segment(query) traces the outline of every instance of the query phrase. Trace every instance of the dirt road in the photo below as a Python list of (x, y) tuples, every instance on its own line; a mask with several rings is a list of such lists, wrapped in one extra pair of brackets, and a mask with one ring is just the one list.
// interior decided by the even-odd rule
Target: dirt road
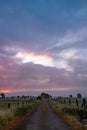
[(36, 112), (30, 117), (29, 116), (26, 122), (25, 122), (17, 129), (15, 130), (72, 130), (59, 118), (57, 117), (59, 116), (55, 116), (57, 115), (53, 113), (47, 102), (45, 102), (41, 104), (38, 108)]

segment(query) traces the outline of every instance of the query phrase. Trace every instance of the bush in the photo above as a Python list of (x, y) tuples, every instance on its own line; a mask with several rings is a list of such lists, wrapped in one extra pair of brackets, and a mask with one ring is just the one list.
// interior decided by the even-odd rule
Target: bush
[(28, 108), (26, 107), (19, 107), (21, 108), (17, 108), (15, 111), (14, 115), (17, 116), (21, 116), (25, 115), (28, 111)]
[(36, 103), (32, 103), (32, 104), (27, 105), (29, 106), (23, 106), (16, 109), (14, 113), (15, 116), (22, 116), (28, 113), (29, 110), (34, 111), (36, 109), (37, 105)]
[(68, 108), (64, 107), (62, 110), (66, 113), (70, 114), (71, 115), (77, 115), (81, 118), (87, 118), (87, 110), (83, 109), (73, 108)]
[(8, 122), (12, 119), (8, 116), (4, 117), (0, 117), (0, 127), (5, 126), (7, 123), (8, 125)]

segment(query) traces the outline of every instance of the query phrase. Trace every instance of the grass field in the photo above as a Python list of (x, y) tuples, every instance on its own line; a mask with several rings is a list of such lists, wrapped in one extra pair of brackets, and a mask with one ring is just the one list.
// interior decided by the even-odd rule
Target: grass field
[[(82, 107), (83, 98), (82, 100), (82, 98), (78, 99), (77, 99), (78, 101), (78, 107), (76, 103), (76, 99), (76, 98), (70, 98), (72, 99), (66, 98), (57, 98), (49, 100), (50, 104), (51, 108), (52, 106), (53, 111), (57, 112), (55, 113), (57, 114), (69, 125), (71, 126), (73, 130), (87, 130), (86, 124), (83, 124), (81, 121), (83, 117), (84, 119), (87, 118), (87, 105), (86, 108)], [(86, 101), (87, 104), (87, 98), (85, 99)]]
[[(26, 114), (31, 113), (36, 109), (39, 102), (35, 99), (25, 99), (27, 100), (23, 99), (18, 100), (20, 99), (13, 99), (15, 100), (11, 99), (0, 99), (0, 130), (2, 130), (6, 128), (6, 130), (9, 130), (11, 126), (12, 128), (16, 127), (16, 125), (20, 124), (26, 115)], [(19, 121), (20, 116), (21, 116), (21, 120)]]
[[(19, 124), (25, 119), (26, 115), (27, 114), (33, 112), (37, 108), (39, 101), (38, 101), (35, 99), (0, 99), (0, 130), (9, 130), (9, 127), (15, 128), (14, 127)], [(78, 104), (77, 106), (76, 99), (76, 98), (53, 98), (55, 99), (50, 99), (49, 102), (51, 107), (56, 113), (57, 114), (69, 125), (71, 126), (73, 130), (86, 130), (87, 128), (80, 120), (83, 118), (83, 119), (87, 118), (87, 105), (86, 103), (86, 107), (82, 106), (83, 100), (82, 98), (78, 98), (77, 101), (78, 99)], [(20, 123), (19, 121), (20, 115), (21, 117)], [(87, 104), (87, 98), (86, 99), (85, 99)], [(43, 107), (43, 112), (44, 110), (44, 105)], [(10, 107), (9, 105), (10, 103)]]

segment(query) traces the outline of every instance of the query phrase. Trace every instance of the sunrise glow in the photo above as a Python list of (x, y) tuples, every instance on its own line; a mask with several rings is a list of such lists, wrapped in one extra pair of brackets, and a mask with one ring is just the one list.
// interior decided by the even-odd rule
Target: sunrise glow
[(46, 91), (58, 96), (62, 91), (62, 94), (71, 94), (76, 95), (77, 92), (84, 94), (82, 95), (87, 95), (87, 55), (87, 2), (81, 0), (77, 1), (73, 0), (66, 0), (66, 2), (63, 0), (36, 0), (32, 1), (28, 0), (27, 2), (23, 0), (15, 0), (11, 0), (7, 1), (2, 0), (0, 3), (0, 61), (0, 92), (7, 93), (18, 94), (22, 92), (22, 94), (28, 93), (33, 95), (36, 91), (39, 95), (39, 92)]
[(11, 93), (13, 91), (11, 90), (5, 89), (1, 89), (0, 92), (3, 93)]
[(36, 64), (40, 64), (46, 66), (51, 66), (52, 68), (53, 64), (51, 57), (44, 55), (36, 55), (32, 53), (24, 53), (18, 52), (15, 57), (21, 59), (23, 63), (26, 63), (31, 62)]

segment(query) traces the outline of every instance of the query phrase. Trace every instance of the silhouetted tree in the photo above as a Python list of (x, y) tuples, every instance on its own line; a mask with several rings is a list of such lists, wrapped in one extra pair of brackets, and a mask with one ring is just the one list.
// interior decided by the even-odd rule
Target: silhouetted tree
[(41, 97), (48, 98), (49, 98), (51, 97), (52, 96), (46, 93), (41, 93)]
[(24, 99), (27, 97), (23, 95), (22, 96), (21, 98)]
[(3, 93), (1, 93), (1, 98), (4, 99), (5, 99), (5, 94)]
[(73, 96), (71, 95), (68, 96), (71, 98), (73, 98)]
[(77, 95), (77, 98), (82, 98), (82, 96), (79, 92)]
[(37, 100), (41, 100), (41, 96), (39, 96), (38, 95)]
[(13, 96), (9, 98), (12, 99), (14, 100), (16, 98)]
[(19, 97), (21, 96), (17, 96), (17, 99), (21, 98)]

